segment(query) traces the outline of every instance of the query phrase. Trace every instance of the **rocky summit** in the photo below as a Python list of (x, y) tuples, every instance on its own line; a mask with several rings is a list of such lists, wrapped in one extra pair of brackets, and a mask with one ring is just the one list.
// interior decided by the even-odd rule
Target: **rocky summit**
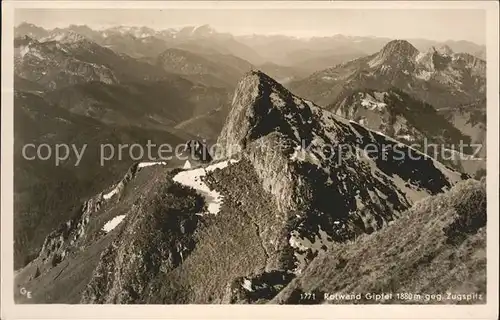
[[(400, 235), (432, 220), (424, 220), (430, 215), (415, 216), (430, 209), (419, 204), (424, 198), (433, 199), (463, 184), (464, 175), (417, 151), (379, 132), (373, 131), (356, 122), (345, 119), (293, 94), (261, 71), (251, 71), (244, 75), (237, 85), (229, 114), (217, 142), (217, 151), (209, 161), (200, 161), (174, 169), (162, 162), (138, 162), (115, 184), (83, 202), (70, 221), (64, 222), (48, 236), (38, 256), (16, 274), (16, 285), (36, 293), (30, 302), (57, 303), (306, 303), (298, 298), (302, 289), (311, 287), (304, 282), (315, 277), (310, 268), (330, 270), (337, 251), (362, 250), (370, 243), (376, 246)], [(400, 248), (400, 253), (413, 252), (407, 265), (419, 259), (434, 259), (426, 253), (442, 249), (442, 245), (429, 241), (427, 251), (413, 251), (419, 246), (416, 240)], [(468, 228), (470, 221), (451, 214), (442, 225), (459, 224), (465, 232), (448, 236), (459, 242), (481, 229), (483, 224)], [(374, 268), (363, 271), (367, 274), (379, 272), (375, 256), (367, 255), (363, 263)], [(337, 263), (355, 268), (356, 254), (346, 253)], [(481, 201), (482, 194), (473, 185), (467, 201)], [(207, 147), (198, 141), (190, 141), (185, 145), (198, 151)], [(408, 266), (407, 277), (417, 277), (415, 271)], [(17, 295), (17, 302), (27, 302), (24, 296)], [(384, 234), (381, 240), (371, 235)], [(356, 284), (355, 271), (350, 271)], [(457, 280), (449, 276), (450, 284)]]
[[(384, 91), (365, 89), (355, 91), (351, 94), (341, 98), (327, 108), (338, 115), (357, 122), (370, 129), (383, 133), (405, 144), (414, 146), (423, 152), (434, 158), (472, 176), (476, 176), (485, 166), (486, 144), (484, 140), (485, 130), (485, 114), (484, 101), (462, 106), (442, 109), (438, 111), (431, 105), (414, 98), (405, 92), (394, 87)], [(472, 144), (477, 145), (479, 149), (473, 148)], [(449, 157), (453, 153), (457, 157)]]

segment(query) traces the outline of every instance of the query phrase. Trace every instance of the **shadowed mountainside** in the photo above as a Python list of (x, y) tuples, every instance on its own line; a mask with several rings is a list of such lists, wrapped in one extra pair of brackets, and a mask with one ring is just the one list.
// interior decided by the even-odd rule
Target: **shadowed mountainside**
[[(462, 180), (461, 174), (387, 137), (330, 113), (308, 101), (293, 95), (280, 84), (261, 72), (250, 72), (241, 79), (236, 90), (231, 109), (218, 141), (221, 146), (212, 162), (196, 167), (172, 170), (162, 165), (135, 164), (115, 187), (109, 187), (85, 201), (71, 221), (64, 223), (48, 237), (38, 257), (16, 275), (16, 284), (38, 293), (31, 302), (140, 303), (266, 303), (282, 297), (290, 303), (300, 303), (286, 297), (315, 264), (337, 247), (348, 248), (360, 239), (378, 239), (398, 225), (399, 219), (407, 219), (407, 210), (420, 210), (418, 202), (429, 196), (446, 198), (454, 184)], [(466, 239), (474, 234), (467, 221), (460, 218), (457, 223), (464, 226), (464, 233), (447, 235), (454, 239)], [(369, 143), (378, 146), (381, 154), (354, 156), (355, 152), (364, 149)], [(348, 150), (341, 156), (328, 154), (327, 146), (347, 146)], [(421, 215), (421, 220), (404, 225), (409, 228), (419, 228), (433, 220)], [(417, 243), (410, 241), (399, 255), (413, 252)], [(439, 247), (439, 243), (429, 242), (428, 251)], [(423, 257), (420, 252), (410, 257), (415, 261)], [(397, 150), (408, 156), (397, 159)], [(325, 264), (325, 276), (330, 268)]]

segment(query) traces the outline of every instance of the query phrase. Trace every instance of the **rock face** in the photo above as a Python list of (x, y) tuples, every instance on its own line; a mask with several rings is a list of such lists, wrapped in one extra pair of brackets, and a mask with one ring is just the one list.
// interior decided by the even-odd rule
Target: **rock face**
[(98, 196), (85, 201), (85, 202), (80, 210), (81, 215), (80, 215), (60, 226), (61, 227), (48, 235), (40, 251), (39, 256), (42, 263), (49, 263), (50, 267), (54, 267), (63, 261), (70, 250), (77, 248), (82, 244), (86, 234), (86, 230), (90, 220), (90, 216), (94, 213), (99, 210), (102, 203), (102, 198)]
[(370, 67), (376, 67), (384, 64), (392, 66), (398, 68), (404, 68), (412, 64), (413, 60), (415, 59), (419, 52), (414, 46), (407, 41), (403, 40), (394, 40), (385, 45), (369, 62)]
[(321, 105), (329, 105), (341, 97), (360, 89), (370, 89), (385, 91), (391, 88), (397, 88), (406, 92), (416, 98), (432, 105), (437, 108), (451, 107), (485, 98), (486, 90), (486, 62), (472, 55), (465, 53), (453, 53), (450, 48), (432, 48), (424, 52), (420, 52), (408, 42), (404, 40), (393, 40), (386, 44), (378, 53), (350, 61), (316, 73), (305, 79), (293, 83), (289, 86), (294, 92), (312, 100)]
[[(160, 288), (153, 280), (169, 272), (182, 263), (185, 258), (195, 246), (194, 234), (199, 218), (194, 214), (201, 209), (203, 202), (197, 194), (192, 191), (180, 188), (167, 180), (163, 186), (157, 190), (157, 195), (131, 208), (129, 220), (122, 230), (120, 236), (107, 247), (101, 255), (101, 260), (93, 274), (92, 278), (82, 295), (81, 303), (137, 303), (146, 302), (147, 297), (155, 294)], [(176, 195), (184, 192), (182, 201), (176, 201)]]
[(486, 165), (482, 155), (485, 155), (485, 145), (477, 152), (474, 144), (482, 144), (481, 137), (485, 132), (484, 122), (485, 106), (482, 112), (479, 105), (475, 104), (467, 106), (449, 108), (438, 111), (432, 106), (422, 101), (415, 99), (405, 92), (398, 89), (393, 88), (386, 91), (363, 89), (342, 97), (327, 108), (333, 112), (348, 119), (353, 120), (370, 129), (380, 132), (393, 138), (402, 143), (413, 146), (419, 150), (440, 161), (474, 177), (478, 169)]

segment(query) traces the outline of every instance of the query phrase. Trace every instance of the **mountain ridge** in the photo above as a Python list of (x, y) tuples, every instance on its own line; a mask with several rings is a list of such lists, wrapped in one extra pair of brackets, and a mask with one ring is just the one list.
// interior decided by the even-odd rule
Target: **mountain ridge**
[(306, 79), (295, 81), (288, 85), (293, 91), (315, 101), (321, 105), (329, 105), (346, 91), (366, 88), (367, 89), (386, 90), (392, 87), (396, 87), (432, 105), (437, 108), (448, 107), (478, 100), (485, 97), (486, 81), (486, 62), (469, 54), (457, 53), (450, 55), (442, 55), (433, 48), (425, 52), (420, 52), (408, 42), (403, 40), (393, 40), (385, 45), (380, 51), (374, 54), (346, 62), (330, 68), (314, 73)]
[[(78, 291), (70, 294), (72, 300), (87, 303), (207, 303), (214, 300), (223, 303), (241, 303), (268, 302), (305, 269), (310, 262), (333, 243), (342, 243), (358, 235), (376, 232), (395, 220), (418, 199), (443, 192), (462, 179), (460, 174), (421, 154), (421, 158), (394, 160), (394, 154), (386, 147), (401, 148), (403, 154), (417, 152), (388, 138), (332, 114), (315, 105), (292, 94), (276, 81), (259, 71), (250, 71), (241, 79), (236, 89), (231, 110), (218, 141), (220, 147), (213, 162), (196, 168), (173, 169), (158, 165), (154, 166), (135, 164), (127, 175), (117, 197), (112, 191), (102, 191), (94, 199), (104, 199), (82, 207), (82, 224), (66, 223), (79, 232), (78, 242), (65, 234), (65, 227), (50, 236), (39, 256), (19, 273), (17, 284), (32, 288), (45, 284), (49, 301), (64, 301), (64, 296), (54, 296), (49, 292), (70, 285), (73, 271), (88, 268), (80, 276)], [(377, 145), (387, 157), (355, 156), (354, 150), (362, 149), (369, 144)], [(353, 149), (340, 156), (326, 157), (326, 145), (349, 145)], [(222, 262), (211, 255), (214, 241), (227, 259)], [(92, 257), (102, 257), (88, 265), (77, 263), (92, 249)], [(119, 219), (112, 231), (100, 232), (106, 220)], [(209, 281), (206, 277), (216, 278), (201, 291), (196, 283)], [(223, 244), (217, 241), (222, 233), (234, 240)], [(240, 251), (240, 241), (247, 241), (247, 250)], [(300, 147), (304, 140), (312, 146)], [(172, 284), (168, 287), (161, 287), (165, 282)], [(257, 263), (247, 264), (248, 259)]]

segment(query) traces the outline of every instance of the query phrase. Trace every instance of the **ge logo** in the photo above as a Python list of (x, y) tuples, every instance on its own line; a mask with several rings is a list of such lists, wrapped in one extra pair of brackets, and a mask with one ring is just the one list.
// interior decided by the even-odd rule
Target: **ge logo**
[(27, 297), (29, 299), (31, 299), (32, 298), (31, 291), (27, 291), (26, 288), (24, 288), (24, 287), (20, 289), (20, 294)]

